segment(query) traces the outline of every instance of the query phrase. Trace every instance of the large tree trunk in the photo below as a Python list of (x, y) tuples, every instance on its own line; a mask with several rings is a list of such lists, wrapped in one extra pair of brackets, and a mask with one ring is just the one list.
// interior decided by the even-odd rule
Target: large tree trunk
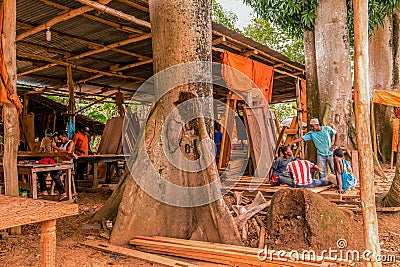
[[(370, 39), (369, 48), (369, 69), (370, 77), (369, 75), (370, 93), (372, 97), (374, 90), (392, 90), (393, 86), (393, 70), (394, 63), (392, 41), (392, 22), (390, 18), (387, 18), (385, 22), (385, 27), (379, 27)], [(381, 153), (383, 162), (390, 159), (391, 151), (392, 131), (391, 118), (391, 114), (393, 110), (393, 107), (376, 104), (374, 110), (377, 138), (379, 145), (379, 149)]]
[[(198, 104), (193, 104), (187, 109), (176, 109), (176, 104), (193, 97), (212, 96), (212, 85), (208, 83), (193, 83), (179, 86), (168, 92), (162, 86), (173, 84), (178, 79), (188, 74), (179, 69), (174, 72), (168, 72), (162, 79), (155, 78), (156, 96), (161, 98), (152, 110), (144, 130), (139, 137), (134, 151), (128, 164), (135, 179), (128, 178), (111, 237), (111, 243), (125, 245), (136, 235), (154, 235), (235, 244), (241, 244), (237, 228), (221, 195), (217, 195), (217, 200), (199, 207), (195, 201), (207, 199), (209, 195), (218, 193), (209, 188), (202, 191), (202, 196), (193, 192), (193, 187), (214, 183), (220, 188), (215, 162), (199, 171), (185, 171), (176, 166), (188, 159), (193, 161), (202, 156), (209, 156), (209, 151), (205, 151), (203, 146), (204, 142), (200, 143), (212, 131), (212, 127), (207, 127), (203, 119), (195, 119), (181, 127), (183, 118), (188, 116), (187, 112), (200, 113)], [(204, 61), (211, 62), (211, 0), (200, 1), (190, 0), (149, 0), (153, 44), (154, 72), (157, 73), (169, 67), (179, 64), (196, 61)], [(211, 82), (211, 66), (203, 66), (203, 68), (192, 70), (193, 74)], [(172, 164), (169, 159), (177, 153), (185, 156)], [(163, 126), (166, 131), (166, 136), (162, 136)], [(172, 120), (166, 118), (172, 113)]]
[(333, 127), (338, 133), (338, 145), (343, 146), (352, 147), (352, 142), (348, 139), (351, 132), (352, 125), (351, 112), (352, 80), (350, 60), (349, 37), (347, 25), (347, 9), (345, 0), (320, 0), (316, 11), (315, 28), (315, 42), (317, 65), (318, 81), (318, 85), (320, 97), (320, 105), (322, 117), (322, 123)]
[[(400, 81), (400, 46), (399, 39), (400, 30), (399, 26), (400, 20), (400, 8), (393, 14), (393, 47), (394, 57), (393, 55), (394, 60), (393, 69), (393, 85), (394, 89), (399, 89)], [(400, 206), (400, 153), (397, 152), (396, 161), (396, 167), (395, 176), (391, 186), (387, 194), (384, 198), (382, 204), (389, 207)]]
[[(320, 112), (319, 92), (318, 87), (317, 65), (316, 60), (315, 39), (314, 30), (306, 30), (304, 33), (304, 43), (305, 65), (307, 86), (306, 90), (307, 98), (307, 118), (308, 122), (313, 118), (317, 118), (322, 119)], [(315, 146), (313, 142), (307, 142), (307, 147), (308, 159), (312, 161), (312, 162), (316, 162), (317, 158), (317, 151)]]

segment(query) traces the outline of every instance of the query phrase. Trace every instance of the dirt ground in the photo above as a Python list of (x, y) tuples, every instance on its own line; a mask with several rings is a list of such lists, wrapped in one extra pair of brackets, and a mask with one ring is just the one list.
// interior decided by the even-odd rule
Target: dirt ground
[[(57, 221), (57, 251), (56, 266), (63, 266), (152, 266), (157, 267), (162, 265), (152, 264), (140, 260), (98, 251), (87, 247), (80, 243), (87, 240), (101, 240), (106, 242), (108, 240), (100, 236), (105, 234), (104, 230), (96, 230), (92, 229), (88, 230), (82, 229), (82, 225), (87, 222), (91, 215), (103, 205), (111, 193), (105, 190), (95, 193), (79, 193), (79, 216), (65, 218)], [(0, 232), (0, 266), (40, 266), (40, 228), (39, 224), (35, 224), (22, 227), (22, 235), (16, 236), (11, 236), (4, 232)], [(398, 259), (399, 263), (385, 263), (385, 266), (400, 266), (400, 212), (390, 213), (380, 213), (378, 215), (380, 236), (382, 252), (387, 255), (393, 255)], [(376, 181), (379, 186), (379, 191), (383, 194), (389, 187), (395, 171), (386, 169), (385, 170), (389, 178), (388, 181)], [(361, 214), (354, 214), (354, 218), (358, 221), (362, 221)], [(253, 245), (247, 242), (247, 245)]]

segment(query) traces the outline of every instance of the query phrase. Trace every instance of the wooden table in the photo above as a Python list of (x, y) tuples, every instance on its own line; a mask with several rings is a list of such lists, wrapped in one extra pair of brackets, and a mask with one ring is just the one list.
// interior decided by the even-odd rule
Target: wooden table
[[(66, 163), (46, 164), (18, 164), (17, 166), (18, 170), (18, 174), (25, 174), (29, 176), (29, 180), (28, 189), (30, 189), (32, 199), (37, 199), (37, 173), (42, 172), (47, 172), (59, 170), (65, 170), (66, 172), (65, 187), (68, 199), (72, 201), (72, 170), (74, 166), (73, 163), (65, 162)], [(0, 172), (3, 172), (3, 163), (0, 163)], [(20, 185), (23, 189), (26, 184), (20, 181)]]
[[(73, 154), (65, 151), (57, 151), (53, 152), (18, 152), (17, 156), (18, 160), (38, 160), (44, 158), (59, 158), (63, 160), (69, 160), (74, 158)], [(0, 153), (0, 158), (4, 157), (3, 156), (3, 152)]]
[(106, 163), (106, 181), (108, 184), (111, 180), (110, 175), (110, 163), (117, 163), (120, 161), (124, 161), (124, 163), (127, 156), (128, 155), (118, 154), (120, 155), (114, 154), (98, 154), (100, 155), (79, 156), (77, 160), (75, 161), (78, 163), (84, 163), (93, 164), (93, 181), (92, 188), (97, 188), (98, 186), (98, 163), (102, 163), (100, 162)]
[(68, 204), (64, 203), (40, 200), (34, 200), (26, 198), (14, 197), (0, 195), (0, 229), (4, 229), (35, 223), (41, 223), (41, 237), (40, 241), (41, 255), (41, 266), (51, 267), (55, 266), (56, 240), (56, 219), (79, 214), (78, 208), (78, 204)]

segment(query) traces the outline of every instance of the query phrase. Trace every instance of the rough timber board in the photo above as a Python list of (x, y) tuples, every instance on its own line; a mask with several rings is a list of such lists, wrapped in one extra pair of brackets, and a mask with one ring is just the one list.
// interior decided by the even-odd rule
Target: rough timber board
[(18, 226), (46, 221), (74, 215), (78, 215), (78, 204), (67, 204), (60, 202), (56, 202), (39, 200), (35, 200), (28, 198), (13, 197), (0, 195), (0, 229), (5, 229)]
[(199, 265), (191, 264), (186, 262), (170, 259), (165, 257), (144, 252), (133, 249), (117, 246), (97, 241), (89, 241), (91, 240), (81, 243), (86, 246), (110, 253), (114, 253), (118, 254), (132, 257), (144, 260), (149, 262), (161, 264), (167, 266), (192, 267), (199, 267)]
[(245, 114), (244, 118), (248, 133), (249, 133), (250, 149), (250, 154), (252, 161), (254, 167), (255, 165), (255, 174), (254, 176), (263, 178), (267, 177), (269, 170), (272, 165), (276, 141), (271, 137), (273, 128), (270, 121), (266, 117), (265, 113), (266, 111), (264, 106), (258, 106), (260, 107), (245, 108)]
[[(230, 264), (237, 266), (264, 266), (266, 267), (273, 266), (329, 266), (329, 263), (296, 262), (290, 262), (287, 260), (278, 260), (278, 259), (271, 261), (268, 259), (265, 261), (261, 261), (257, 258), (257, 254), (247, 248), (243, 247), (232, 246), (213, 243), (207, 243), (203, 246), (200, 246), (201, 241), (186, 241), (190, 244), (169, 243), (164, 241), (154, 241), (142, 239), (139, 237), (129, 241), (141, 250), (154, 253), (159, 253), (167, 255), (182, 257), (213, 262), (215, 263)], [(234, 247), (241, 249), (235, 251)]]
[[(239, 253), (243, 253), (247, 255), (258, 255), (259, 248), (246, 247), (242, 246), (233, 245), (217, 243), (200, 241), (182, 239), (166, 237), (158, 236), (136, 236), (135, 239), (153, 241), (157, 241), (162, 242), (168, 244), (174, 244), (195, 247), (214, 249)], [(330, 262), (345, 264), (352, 263), (349, 261), (343, 260), (339, 261), (335, 258), (325, 257), (316, 257), (313, 262), (317, 263)], [(286, 254), (281, 257), (284, 258), (291, 258)], [(276, 252), (272, 252), (272, 254), (276, 255)]]

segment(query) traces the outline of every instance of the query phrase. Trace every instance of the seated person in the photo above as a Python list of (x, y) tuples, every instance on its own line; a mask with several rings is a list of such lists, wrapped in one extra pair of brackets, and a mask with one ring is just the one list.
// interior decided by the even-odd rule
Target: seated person
[(334, 157), (334, 167), (336, 179), (330, 179), (330, 181), (337, 185), (339, 194), (342, 194), (349, 190), (353, 189), (357, 183), (357, 179), (356, 178), (354, 174), (353, 176), (351, 165), (350, 167), (350, 162), (344, 159), (344, 154), (342, 149), (340, 148), (336, 148), (333, 153)]
[(42, 139), (39, 152), (51, 152), (52, 150), (51, 146), (53, 141), (53, 134), (51, 130), (51, 129), (47, 128), (45, 132), (45, 137)]
[(290, 182), (292, 179), (288, 173), (287, 168), (288, 163), (292, 161), (293, 161), (293, 154), (291, 148), (286, 146), (281, 146), (280, 148), (279, 146), (279, 151), (282, 155), (274, 161), (269, 173), (269, 178), (274, 184), (278, 184)]
[[(57, 171), (52, 171), (51, 170), (50, 175), (52, 179), (55, 183), (56, 187), (59, 192), (60, 196), (59, 200), (63, 200), (67, 197), (65, 188), (61, 180), (61, 176), (63, 175), (64, 171), (60, 170), (55, 170)], [(37, 173), (37, 178), (39, 183), (40, 193), (43, 195), (48, 195), (46, 184), (46, 179), (48, 172), (41, 172)], [(55, 164), (54, 160), (50, 158), (44, 158), (39, 161), (39, 164)]]
[(299, 159), (301, 160), (296, 160), (288, 163), (288, 172), (292, 179), (285, 183), (290, 186), (296, 188), (308, 188), (320, 186), (325, 186), (330, 183), (325, 179), (318, 180), (312, 178), (311, 172), (319, 169), (317, 165), (312, 163), (307, 160), (303, 160)]

